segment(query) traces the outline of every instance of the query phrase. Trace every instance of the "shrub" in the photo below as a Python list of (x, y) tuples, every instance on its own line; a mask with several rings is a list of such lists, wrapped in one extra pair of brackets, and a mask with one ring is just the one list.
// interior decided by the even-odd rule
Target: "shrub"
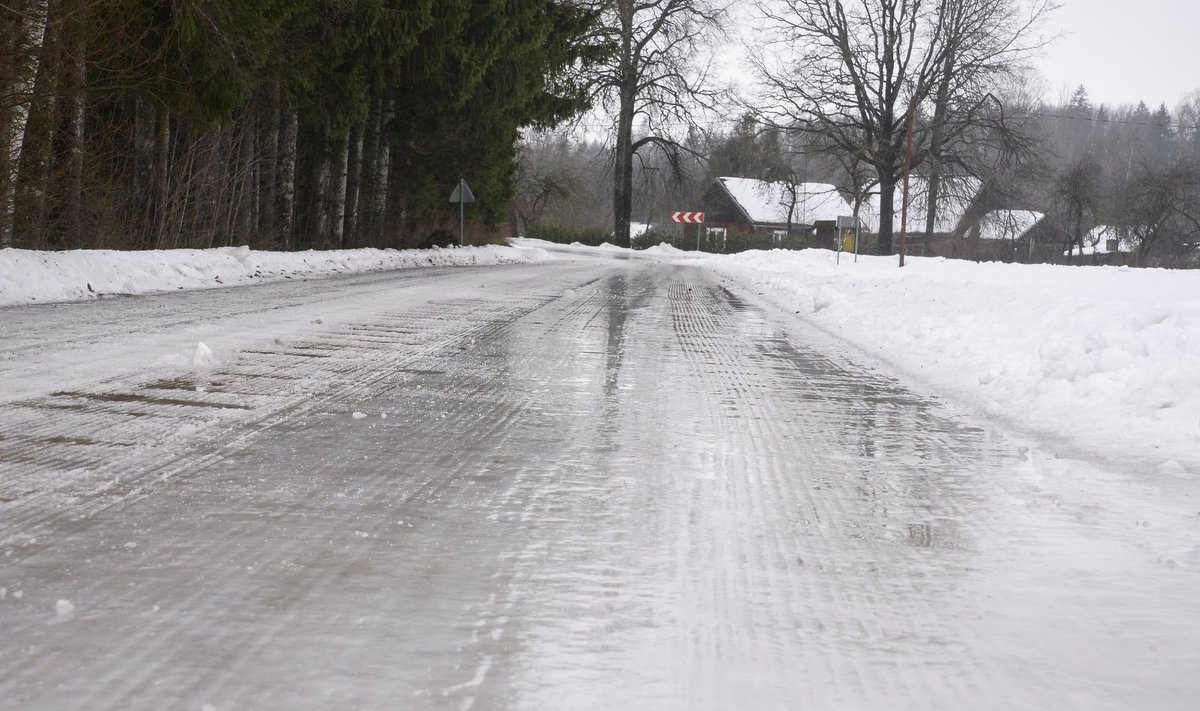
[(673, 244), (673, 235), (656, 231), (651, 229), (646, 231), (632, 239), (632, 248), (640, 250), (656, 246), (663, 243)]

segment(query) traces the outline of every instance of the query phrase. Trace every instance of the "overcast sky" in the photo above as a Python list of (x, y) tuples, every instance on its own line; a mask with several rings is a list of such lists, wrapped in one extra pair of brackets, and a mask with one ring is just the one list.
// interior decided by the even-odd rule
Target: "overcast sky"
[[(1104, 103), (1113, 106), (1144, 101), (1153, 109), (1163, 102), (1173, 111), (1184, 94), (1200, 88), (1200, 0), (1058, 0), (1062, 7), (1051, 14), (1043, 31), (1047, 35), (1061, 34), (1035, 62), (1044, 80), (1044, 100), (1051, 102), (1067, 98), (1081, 84), (1086, 87), (1094, 104)], [(721, 57), (717, 74), (735, 83), (747, 80), (746, 68), (740, 64), (741, 50), (732, 48)], [(733, 33), (753, 36), (754, 14), (750, 2), (733, 4), (735, 20), (729, 25), (738, 28)]]
[(1040, 64), (1046, 82), (1047, 100), (1055, 102), (1064, 92), (1067, 96), (1080, 84), (1085, 86), (1093, 102), (1115, 105), (1145, 101), (1152, 109), (1164, 101), (1172, 110), (1185, 93), (1200, 88), (1200, 0), (1058, 0), (1063, 6), (1052, 15), (1048, 29), (1066, 33), (1047, 50)]

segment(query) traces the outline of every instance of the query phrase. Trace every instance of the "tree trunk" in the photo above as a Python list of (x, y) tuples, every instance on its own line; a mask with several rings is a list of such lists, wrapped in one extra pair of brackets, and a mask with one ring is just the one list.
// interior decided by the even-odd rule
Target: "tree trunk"
[(167, 232), (168, 204), (170, 180), (169, 172), (170, 166), (171, 117), (166, 108), (160, 104), (157, 108), (155, 117), (154, 150), (151, 197), (151, 213), (153, 217), (150, 228), (148, 248), (155, 249), (162, 245)]
[(0, 152), (0, 248), (12, 246), (15, 242), (14, 223), (18, 185), (18, 171), (26, 140), (26, 131), (30, 115), (34, 89), (41, 65), (39, 59), (46, 40), (47, 22), (47, 0), (37, 0), (26, 4), (0, 4), (0, 20), (9, 28), (8, 35), (2, 38), (3, 47), (0, 51)]
[(36, 248), (45, 246), (47, 203), (51, 177), (52, 141), (57, 119), (55, 113), (56, 103), (53, 98), (58, 88), (58, 74), (61, 61), (62, 19), (51, 14), (49, 3), (43, 3), (45, 10), (41, 45), (37, 49), (32, 94), (28, 102), (23, 134), (20, 138), (20, 151), (17, 159), (13, 213), (14, 240)]
[(344, 238), (342, 246), (355, 246), (362, 243), (357, 234), (357, 225), (362, 179), (362, 161), (365, 127), (361, 124), (356, 124), (352, 130), (349, 141), (349, 151), (347, 165), (347, 178), (343, 227)]
[(210, 175), (204, 182), (212, 196), (208, 202), (214, 206), (211, 216), (201, 214), (200, 219), (207, 227), (207, 235), (204, 245), (188, 245), (209, 248), (216, 246), (227, 246), (231, 235), (236, 232), (239, 201), (237, 186), (238, 149), (240, 145), (234, 126), (222, 125), (215, 133), (205, 134), (205, 139), (210, 135), (214, 138), (211, 142), (215, 150), (210, 151), (205, 171)]
[(391, 166), (391, 143), (388, 139), (386, 129), (394, 116), (394, 102), (390, 99), (384, 99), (381, 110), (379, 135), (375, 161), (375, 171), (372, 179), (373, 185), (371, 204), (372, 211), (371, 220), (378, 246), (383, 246), (382, 236), (385, 218), (388, 213), (389, 185)]
[(156, 111), (147, 99), (139, 96), (131, 99), (133, 120), (130, 143), (133, 154), (128, 188), (130, 192), (130, 204), (136, 207), (137, 213), (132, 219), (130, 231), (136, 247), (144, 247), (149, 241), (148, 234), (153, 223), (154, 212), (153, 185), (154, 181), (156, 124)]
[(614, 183), (613, 206), (614, 230), (613, 243), (620, 247), (630, 247), (630, 225), (632, 210), (633, 150), (632, 130), (637, 96), (637, 70), (635, 64), (633, 41), (635, 5), (631, 0), (618, 0), (618, 13), (621, 29), (619, 103), (614, 160)]
[(64, 37), (63, 72), (59, 94), (58, 124), (54, 144), (55, 193), (53, 203), (55, 207), (52, 220), (58, 246), (77, 248), (82, 246), (82, 204), (84, 161), (84, 135), (87, 103), (86, 90), (86, 50), (85, 20), (83, 4), (79, 1), (71, 3), (70, 16), (65, 19)]
[(332, 245), (339, 249), (345, 248), (345, 225), (350, 145), (349, 137), (342, 137), (340, 141), (334, 156), (331, 214), (331, 222), (330, 226)]
[(362, 153), (360, 200), (359, 217), (357, 218), (359, 237), (359, 244), (365, 245), (373, 243), (376, 225), (374, 220), (375, 208), (375, 174), (378, 160), (383, 104), (382, 99), (377, 95), (372, 97), (365, 128)]
[(930, 134), (928, 191), (926, 197), (926, 216), (925, 233), (927, 239), (932, 238), (935, 230), (941, 195), (942, 172), (941, 163), (941, 155), (945, 138), (945, 126), (950, 100), (950, 88), (955, 62), (958, 54), (957, 41), (952, 38), (950, 47), (946, 51), (946, 59), (942, 69), (942, 75), (937, 90)]
[(879, 232), (877, 236), (877, 250), (879, 255), (884, 256), (892, 254), (892, 241), (894, 229), (894, 200), (896, 183), (894, 178), (881, 176), (880, 187), (880, 201)]
[(258, 221), (257, 206), (259, 192), (257, 132), (257, 109), (251, 108), (245, 111), (233, 130), (238, 134), (239, 150), (239, 159), (236, 164), (237, 178), (234, 183), (239, 194), (237, 202), (237, 244), (253, 244)]
[(283, 249), (288, 250), (294, 248), (296, 176), (298, 141), (298, 117), (296, 111), (291, 107), (284, 105), (281, 112), (282, 132), (283, 134), (279, 156), (279, 200), (278, 239)]
[(627, 247), (631, 246), (630, 225), (632, 210), (633, 154), (632, 143), (632, 127), (634, 115), (634, 96), (632, 90), (623, 89), (621, 93), (621, 105), (619, 110), (614, 161), (614, 230), (613, 244), (620, 247)]
[(281, 90), (279, 81), (273, 81), (269, 86), (265, 107), (260, 116), (262, 149), (263, 153), (260, 163), (258, 194), (260, 201), (258, 231), (266, 240), (269, 248), (277, 248), (281, 246), (278, 239), (277, 191), (279, 182), (280, 124), (278, 119), (279, 113)]
[(1083, 208), (1081, 204), (1074, 212), (1073, 228), (1071, 244), (1068, 253), (1068, 261), (1073, 260), (1076, 246), (1078, 246), (1080, 257), (1083, 257)]
[(318, 158), (314, 171), (312, 196), (315, 200), (315, 209), (310, 222), (310, 229), (312, 233), (309, 239), (310, 244), (315, 243), (318, 248), (327, 248), (329, 243), (329, 234), (331, 203), (331, 160), (326, 146), (322, 145), (322, 149)]

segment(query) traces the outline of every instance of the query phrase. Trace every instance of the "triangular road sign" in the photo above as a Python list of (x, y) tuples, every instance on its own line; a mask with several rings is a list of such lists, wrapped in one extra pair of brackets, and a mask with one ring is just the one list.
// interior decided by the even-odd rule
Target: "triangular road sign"
[(449, 199), (449, 203), (474, 203), (475, 199), (470, 189), (465, 180), (460, 180)]

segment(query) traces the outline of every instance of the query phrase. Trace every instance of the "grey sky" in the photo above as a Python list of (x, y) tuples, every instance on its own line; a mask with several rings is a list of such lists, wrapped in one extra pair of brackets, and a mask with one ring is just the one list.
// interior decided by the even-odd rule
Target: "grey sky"
[(1153, 108), (1163, 101), (1172, 110), (1184, 94), (1200, 87), (1200, 0), (1060, 0), (1062, 7), (1051, 16), (1048, 30), (1066, 33), (1047, 50), (1039, 65), (1046, 80), (1047, 100), (1054, 101), (1081, 84), (1086, 87), (1093, 102), (1115, 105), (1144, 101)]
[[(1047, 34), (1063, 34), (1034, 62), (1044, 80), (1044, 99), (1050, 102), (1068, 98), (1080, 83), (1086, 87), (1093, 102), (1114, 106), (1144, 101), (1152, 108), (1164, 102), (1173, 110), (1185, 93), (1200, 89), (1200, 0), (1058, 0), (1063, 7), (1051, 14), (1043, 31)], [(732, 46), (721, 54), (717, 74), (733, 83), (743, 83), (747, 77), (740, 49)], [(753, 36), (754, 15), (750, 2), (733, 4), (735, 20), (729, 22), (735, 36)]]

